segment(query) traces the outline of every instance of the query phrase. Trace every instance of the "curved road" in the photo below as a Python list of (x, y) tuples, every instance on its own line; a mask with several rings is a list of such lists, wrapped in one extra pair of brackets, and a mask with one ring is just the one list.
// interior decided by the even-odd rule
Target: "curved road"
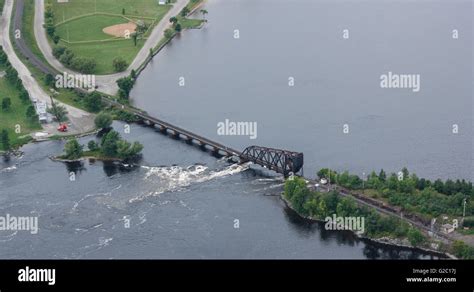
[[(178, 0), (173, 5), (173, 6), (153, 30), (144, 45), (126, 71), (119, 73), (107, 75), (96, 75), (96, 83), (98, 91), (112, 95), (116, 95), (118, 88), (116, 81), (121, 78), (130, 75), (132, 69), (138, 69), (141, 64), (145, 62), (149, 55), (149, 51), (157, 45), (163, 36), (165, 31), (170, 25), (168, 19), (176, 15), (187, 5), (188, 0)], [(52, 49), (48, 41), (44, 25), (45, 19), (44, 15), (45, 7), (44, 0), (35, 0), (35, 9), (34, 32), (38, 46), (48, 62), (53, 68), (60, 72), (66, 72), (70, 74), (80, 74), (63, 66), (52, 54)]]
[[(18, 72), (19, 77), (22, 81), (25, 88), (28, 92), (31, 98), (44, 102), (49, 105), (51, 105), (50, 97), (36, 81), (29, 70), (22, 62), (15, 53), (10, 37), (11, 20), (13, 12), (13, 0), (6, 0), (2, 16), (0, 19), (0, 44), (7, 55), (9, 60), (12, 65)], [(81, 110), (65, 104), (61, 104), (67, 108), (70, 124), (70, 131), (66, 134), (72, 134), (90, 131), (95, 128), (93, 121), (93, 115)], [(52, 70), (46, 66), (31, 52), (22, 39), (14, 39), (21, 53), (25, 56), (37, 67), (41, 70)], [(23, 14), (23, 0), (17, 1), (14, 24), (14, 29), (21, 29), (21, 21)], [(53, 124), (43, 125), (43, 129), (50, 134), (61, 134)]]

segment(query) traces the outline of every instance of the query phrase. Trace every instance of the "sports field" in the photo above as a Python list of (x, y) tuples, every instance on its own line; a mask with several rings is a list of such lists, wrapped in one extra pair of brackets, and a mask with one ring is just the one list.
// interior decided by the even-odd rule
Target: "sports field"
[[(153, 28), (163, 17), (171, 7), (171, 5), (159, 5), (157, 0), (71, 0), (67, 3), (59, 3), (55, 0), (47, 0), (46, 4), (51, 6), (54, 16), (55, 34), (60, 37), (59, 46), (67, 47), (78, 57), (93, 58), (96, 62), (95, 74), (109, 74), (114, 73), (113, 60), (120, 57), (130, 64), (142, 47)], [(133, 34), (139, 25), (144, 27), (140, 32), (136, 46)], [(51, 44), (54, 45), (51, 39)]]

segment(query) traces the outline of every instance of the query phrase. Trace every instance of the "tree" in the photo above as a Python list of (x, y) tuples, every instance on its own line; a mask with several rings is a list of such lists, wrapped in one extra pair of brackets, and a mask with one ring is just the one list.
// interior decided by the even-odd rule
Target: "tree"
[(381, 169), (378, 176), (380, 181), (385, 182), (386, 180), (386, 174), (384, 170), (382, 169)]
[(17, 82), (19, 80), (17, 71), (12, 67), (10, 66), (8, 66), (5, 72), (6, 74), (6, 78), (9, 82), (11, 84), (15, 85)]
[(324, 169), (320, 169), (317, 173), (317, 175), (320, 179), (324, 178), (328, 180), (328, 182), (332, 183), (336, 183), (338, 176), (339, 176), (337, 172), (333, 170), (326, 168), (322, 168)]
[(72, 62), (75, 56), (73, 52), (71, 50), (67, 49), (65, 49), (63, 53), (60, 55), (59, 60), (62, 63), (69, 66)]
[(97, 143), (93, 140), (92, 140), (88, 142), (88, 147), (89, 151), (97, 151), (99, 148)]
[(303, 182), (298, 184), (298, 187), (294, 189), (293, 194), (290, 200), (291, 204), (295, 210), (299, 213), (304, 215), (308, 215), (307, 210), (305, 210), (304, 205), (307, 200), (309, 193), (309, 191), (307, 187), (306, 188), (306, 184), (303, 180)]
[(387, 187), (391, 190), (397, 190), (398, 186), (398, 178), (396, 174), (392, 173), (389, 178), (387, 183)]
[(447, 195), (451, 195), (455, 193), (456, 193), (456, 186), (455, 182), (450, 179), (447, 179), (444, 185), (444, 193)]
[(326, 202), (323, 200), (321, 200), (318, 207), (318, 216), (319, 214), (320, 218), (324, 218), (330, 214), (330, 212), (328, 210)]
[(73, 160), (81, 158), (83, 153), (83, 146), (79, 144), (79, 142), (74, 138), (75, 139), (70, 139), (66, 144), (64, 149), (65, 153), (64, 158)]
[(352, 189), (357, 189), (362, 187), (362, 180), (356, 175), (350, 175), (349, 178), (349, 187)]
[(284, 195), (287, 199), (291, 200), (292, 197), (297, 189), (301, 189), (306, 187), (306, 183), (305, 182), (302, 178), (296, 177), (295, 177), (292, 179), (286, 180), (284, 187)]
[(137, 27), (136, 32), (137, 30), (138, 34), (142, 35), (143, 34), (147, 31), (148, 27), (146, 23), (142, 20), (138, 20), (136, 23)]
[(127, 62), (122, 58), (120, 57), (118, 57), (113, 60), (113, 66), (116, 72), (121, 72), (126, 70), (128, 66)]
[(139, 142), (135, 142), (132, 144), (124, 140), (119, 140), (117, 143), (117, 156), (122, 159), (129, 159), (135, 157), (142, 151), (143, 147)]
[(2, 110), (5, 111), (9, 111), (11, 107), (11, 99), (8, 97), (6, 97), (2, 99)]
[(8, 59), (8, 58), (5, 52), (4, 52), (2, 47), (0, 45), (0, 64), (6, 65), (5, 64), (7, 63)]
[(416, 187), (414, 180), (411, 178), (405, 178), (401, 181), (399, 181), (398, 186), (398, 191), (408, 194), (413, 193), (415, 190), (415, 185)]
[(36, 111), (33, 105), (29, 105), (26, 111), (26, 116), (28, 120), (32, 122), (38, 119), (38, 115), (37, 117)]
[(3, 129), (0, 133), (0, 142), (2, 145), (4, 150), (6, 151), (10, 150), (11, 146), (10, 143), (9, 135), (7, 131), (8, 130)]
[(207, 13), (208, 15), (208, 11), (204, 9), (201, 9), (200, 11), (203, 16), (204, 20), (206, 16)]
[(120, 93), (122, 98), (128, 98), (131, 90), (133, 88), (134, 82), (131, 77), (124, 77), (117, 80), (118, 87), (123, 91)]
[(122, 15), (125, 15), (126, 13), (126, 12), (125, 8), (122, 8)]
[(378, 176), (375, 172), (376, 171), (372, 171), (368, 178), (367, 183), (367, 187), (370, 188), (377, 189), (379, 188), (381, 184), (380, 180)]
[(53, 18), (46, 18), (46, 29), (47, 33), (50, 37), (54, 37), (55, 33), (55, 27)]
[(30, 98), (28, 92), (24, 89), (23, 88), (20, 92), (19, 99), (23, 101), (24, 103), (28, 102)]
[(181, 13), (180, 13), (182, 17), (186, 17), (187, 15), (190, 11), (188, 7), (186, 5), (181, 11)]
[(98, 112), (103, 108), (102, 99), (101, 94), (96, 91), (93, 92), (88, 94), (84, 97), (84, 104), (87, 110), (91, 112)]
[(177, 17), (174, 17), (174, 16), (170, 18), (169, 21), (171, 23), (174, 25), (175, 25), (179, 22), (178, 21)]
[(137, 74), (135, 70), (136, 69), (132, 69), (130, 75), (131, 78), (134, 79), (136, 78)]
[(54, 79), (53, 75), (49, 74), (48, 73), (45, 77), (45, 83), (46, 85), (51, 87), (52, 86), (54, 85)]
[(177, 23), (175, 26), (175, 31), (177, 32), (181, 32), (182, 28), (180, 23)]
[(58, 35), (54, 35), (53, 38), (53, 40), (54, 44), (58, 44), (60, 40), (60, 37)]
[(168, 29), (165, 30), (164, 33), (165, 38), (169, 39), (173, 37), (174, 33), (174, 31), (173, 30), (168, 28)]
[(54, 57), (56, 57), (58, 59), (65, 53), (66, 49), (66, 47), (61, 46), (57, 46), (53, 48), (53, 52), (52, 52)]
[(423, 243), (425, 240), (425, 239), (423, 235), (418, 229), (414, 228), (410, 228), (408, 232), (407, 237), (410, 242), (412, 246), (416, 247)]
[(89, 58), (76, 57), (71, 60), (70, 65), (72, 68), (82, 73), (89, 74), (94, 72), (97, 65), (97, 63), (95, 59)]
[(353, 198), (342, 198), (338, 204), (337, 205), (336, 210), (337, 216), (345, 217), (346, 216), (355, 216), (357, 212), (357, 206)]
[(444, 183), (440, 180), (442, 179), (438, 179), (434, 182), (433, 186), (436, 191), (440, 193), (444, 193)]
[(403, 180), (408, 179), (409, 177), (409, 172), (407, 168), (405, 167), (403, 167), (401, 173), (402, 171), (403, 176)]
[(119, 133), (115, 131), (111, 131), (104, 135), (101, 141), (101, 151), (105, 156), (110, 157), (116, 157), (117, 155), (117, 144), (120, 139)]
[(113, 121), (112, 116), (106, 113), (101, 113), (97, 115), (94, 121), (97, 128), (103, 129), (107, 129), (111, 127)]
[(51, 114), (55, 117), (58, 122), (63, 122), (67, 120), (67, 113), (68, 113), (65, 107), (57, 104), (51, 99), (52, 105), (51, 107), (47, 109), (47, 112)]
[(134, 46), (137, 46), (138, 39), (138, 35), (135, 31), (132, 35), (132, 38), (134, 42)]

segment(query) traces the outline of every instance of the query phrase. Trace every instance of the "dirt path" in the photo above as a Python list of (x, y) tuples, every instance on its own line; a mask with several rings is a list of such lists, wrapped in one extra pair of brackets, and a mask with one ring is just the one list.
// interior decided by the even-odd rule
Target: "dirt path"
[[(0, 26), (1, 30), (0, 35), (0, 44), (7, 55), (9, 60), (12, 65), (18, 72), (19, 77), (22, 81), (31, 98), (33, 98), (51, 105), (51, 100), (49, 94), (46, 93), (32, 76), (28, 69), (17, 56), (13, 48), (9, 34), (11, 23), (11, 18), (13, 11), (13, 0), (6, 0), (2, 17), (0, 19)], [(93, 121), (94, 116), (91, 114), (79, 109), (57, 102), (60, 104), (64, 105), (68, 111), (68, 115), (70, 122), (70, 128), (68, 134), (76, 134), (90, 131), (95, 128)], [(57, 124), (58, 123), (43, 125), (43, 129), (51, 135), (62, 134), (56, 130)]]
[[(144, 45), (126, 71), (119, 73), (107, 75), (100, 75), (96, 76), (96, 83), (98, 87), (98, 91), (108, 94), (113, 95), (117, 94), (118, 88), (116, 82), (118, 79), (130, 75), (132, 69), (138, 69), (141, 64), (145, 62), (149, 55), (149, 51), (157, 45), (162, 38), (165, 30), (170, 26), (169, 22), (169, 18), (178, 14), (187, 4), (189, 0), (178, 0), (173, 5), (173, 6), (163, 18), (155, 27)], [(78, 74), (63, 66), (52, 54), (52, 49), (48, 41), (45, 29), (43, 25), (45, 21), (44, 16), (45, 7), (44, 0), (35, 0), (35, 20), (34, 31), (37, 43), (41, 51), (52, 67), (61, 72), (67, 72), (73, 74)]]

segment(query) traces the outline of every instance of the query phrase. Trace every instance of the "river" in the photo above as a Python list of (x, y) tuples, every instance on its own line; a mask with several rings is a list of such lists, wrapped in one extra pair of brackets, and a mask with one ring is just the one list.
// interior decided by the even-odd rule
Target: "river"
[[(471, 90), (467, 82), (471, 76), (471, 43), (464, 38), (453, 41), (439, 32), (444, 29), (450, 32), (453, 25), (464, 33), (472, 31), (468, 4), (454, 5), (401, 2), (345, 2), (244, 0), (238, 1), (210, 0), (206, 6), (209, 22), (203, 29), (187, 31), (170, 43), (142, 73), (132, 93), (134, 105), (146, 110), (151, 114), (238, 149), (254, 144), (300, 151), (305, 153), (305, 174), (311, 178), (321, 166), (360, 173), (381, 168), (394, 172), (405, 166), (423, 176), (431, 178), (472, 178), (472, 149)], [(381, 246), (361, 240), (346, 232), (325, 231), (320, 224), (303, 220), (286, 207), (279, 197), (283, 182), (279, 176), (264, 176), (247, 165), (234, 165), (203, 152), (182, 142), (171, 139), (148, 127), (132, 125), (130, 134), (123, 133), (124, 123), (115, 122), (114, 127), (127, 139), (140, 141), (145, 147), (142, 160), (134, 166), (97, 162), (70, 165), (51, 161), (48, 157), (62, 152), (65, 141), (51, 141), (23, 146), (23, 156), (0, 160), (0, 214), (38, 217), (39, 233), (33, 235), (26, 231), (0, 231), (0, 258), (305, 258), (328, 259), (403, 258), (437, 258), (424, 252)], [(406, 90), (382, 90), (379, 85), (379, 76), (387, 71), (417, 73), (422, 76), (421, 91), (415, 94)], [(217, 123), (225, 120), (258, 122), (258, 139), (241, 136), (220, 136), (216, 132)], [(350, 28), (350, 39), (342, 40), (340, 31)], [(450, 131), (455, 122), (461, 130), (455, 135)], [(288, 87), (288, 77), (295, 77), (295, 86)], [(84, 144), (96, 137), (84, 137), (79, 140)], [(345, 135), (342, 130), (346, 123), (351, 131)], [(239, 30), (240, 39), (233, 38), (235, 28)], [(185, 86), (179, 86), (180, 77), (184, 77)]]

